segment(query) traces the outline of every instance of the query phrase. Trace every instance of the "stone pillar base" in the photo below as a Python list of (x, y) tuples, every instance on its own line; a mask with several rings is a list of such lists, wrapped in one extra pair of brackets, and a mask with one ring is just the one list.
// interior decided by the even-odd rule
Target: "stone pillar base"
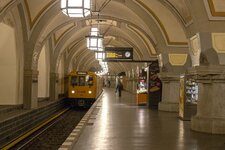
[(179, 110), (179, 104), (177, 103), (161, 102), (159, 104), (158, 110), (163, 111), (174, 112), (178, 112)]
[(202, 117), (194, 116), (196, 117), (192, 117), (191, 122), (191, 129), (195, 131), (207, 133), (216, 134), (225, 134), (225, 118), (210, 118)]
[(162, 85), (162, 100), (159, 104), (158, 106), (158, 110), (163, 111), (174, 112), (178, 112), (179, 98), (180, 80), (180, 78), (179, 74), (174, 73), (162, 72), (159, 75), (160, 78), (163, 84)]
[(207, 133), (216, 134), (225, 134), (225, 103), (224, 99), (225, 95), (224, 88), (225, 90), (225, 66), (223, 65), (219, 66), (219, 65), (215, 66), (211, 65), (209, 66), (198, 66), (189, 69), (187, 75), (193, 78), (198, 84), (198, 94), (197, 111), (197, 115), (192, 118), (191, 121), (191, 128), (195, 131), (203, 132)]

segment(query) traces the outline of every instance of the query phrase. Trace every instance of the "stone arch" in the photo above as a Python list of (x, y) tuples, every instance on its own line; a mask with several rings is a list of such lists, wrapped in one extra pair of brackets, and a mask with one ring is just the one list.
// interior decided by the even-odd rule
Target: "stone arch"
[[(85, 44), (83, 44), (85, 40), (84, 37), (83, 39), (79, 39), (73, 40), (75, 41), (70, 43), (77, 43), (73, 46), (72, 45), (72, 49), (69, 50), (71, 52), (67, 53), (69, 54), (67, 61), (72, 59), (75, 55), (81, 51), (82, 51), (86, 48), (83, 48)], [(139, 60), (140, 59), (141, 61), (141, 57), (142, 58), (144, 54), (142, 53), (141, 52), (140, 48), (139, 48), (129, 40), (124, 38), (124, 37), (113, 34), (110, 34), (118, 39), (116, 40), (119, 41), (122, 43), (122, 42), (128, 44), (126, 45), (131, 45), (136, 50), (135, 53)], [(69, 48), (62, 48), (62, 47), (66, 40), (66, 38), (64, 39), (62, 39), (61, 44), (58, 44), (56, 49), (55, 50), (56, 53), (54, 54), (55, 56), (53, 57), (57, 60), (53, 60), (57, 63), (55, 64), (58, 64), (59, 59), (58, 55), (60, 55), (66, 50), (68, 50), (68, 49)], [(66, 67), (68, 67), (69, 63), (70, 62), (66, 63)], [(68, 36), (71, 36), (72, 33), (68, 33)], [(66, 47), (71, 47), (71, 45), (72, 44), (68, 44), (68, 46)], [(75, 50), (76, 48), (76, 51), (73, 52), (73, 50)]]

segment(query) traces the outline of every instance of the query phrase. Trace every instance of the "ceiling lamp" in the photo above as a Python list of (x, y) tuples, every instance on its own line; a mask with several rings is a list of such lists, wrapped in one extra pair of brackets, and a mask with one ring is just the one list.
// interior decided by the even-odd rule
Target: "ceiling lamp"
[(95, 56), (97, 60), (104, 60), (105, 58), (105, 53), (103, 52), (97, 52), (99, 51), (95, 52)]
[(62, 12), (66, 15), (70, 17), (85, 17), (91, 14), (91, 0), (61, 0), (61, 6)]
[(99, 34), (99, 32), (98, 28), (91, 28), (91, 30), (90, 35), (86, 37), (87, 39), (87, 48), (91, 50), (98, 51), (103, 51), (103, 36)]

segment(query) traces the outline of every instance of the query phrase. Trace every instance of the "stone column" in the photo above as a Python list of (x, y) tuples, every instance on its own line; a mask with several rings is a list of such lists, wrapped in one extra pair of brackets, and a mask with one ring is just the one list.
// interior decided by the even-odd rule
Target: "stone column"
[(161, 79), (163, 87), (162, 88), (162, 100), (159, 104), (159, 108), (157, 108), (161, 111), (178, 112), (179, 108), (179, 94), (180, 82), (180, 78), (179, 74), (163, 72), (159, 74), (159, 78)]
[(225, 93), (225, 66), (198, 66), (200, 67), (196, 67), (189, 70), (187, 75), (190, 76), (195, 79), (198, 84), (199, 88), (198, 102), (197, 107), (197, 112), (196, 116), (192, 117), (191, 122), (191, 126), (192, 130), (209, 133), (216, 134), (225, 134), (225, 99), (224, 101)]
[(24, 98), (23, 107), (26, 109), (30, 109), (37, 108), (38, 104), (37, 101), (38, 103), (38, 97), (37, 99), (38, 95), (38, 71), (30, 70), (25, 70), (24, 73)]
[(58, 73), (50, 73), (50, 100), (58, 100)]

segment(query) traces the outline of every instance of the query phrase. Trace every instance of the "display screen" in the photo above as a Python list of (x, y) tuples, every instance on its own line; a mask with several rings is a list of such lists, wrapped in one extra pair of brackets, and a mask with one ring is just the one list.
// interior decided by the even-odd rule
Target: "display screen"
[(133, 48), (119, 47), (106, 47), (105, 50), (105, 61), (118, 61), (133, 60)]

